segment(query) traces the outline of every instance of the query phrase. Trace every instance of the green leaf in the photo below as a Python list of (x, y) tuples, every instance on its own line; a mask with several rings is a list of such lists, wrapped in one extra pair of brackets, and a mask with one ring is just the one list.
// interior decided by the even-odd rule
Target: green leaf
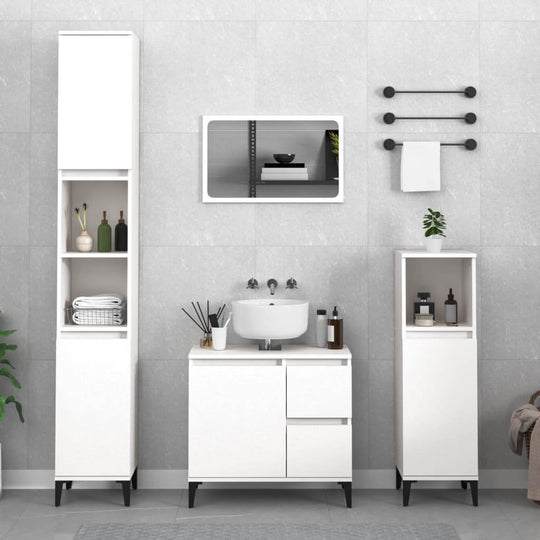
[(15, 369), (15, 367), (11, 364), (9, 360), (5, 359), (0, 359), (0, 364), (8, 365), (11, 369)]
[(11, 395), (5, 400), (5, 404), (14, 403), (21, 423), (24, 423), (24, 417), (22, 411), (22, 407), (21, 403), (17, 401), (13, 395)]
[(0, 329), (0, 337), (6, 337), (13, 334), (17, 330), (7, 330), (1, 331)]
[(6, 349), (8, 350), (12, 350), (13, 351), (17, 350), (17, 345), (11, 344), (12, 345), (7, 345)]
[(0, 368), (0, 376), (4, 376), (8, 378), (12, 383), (14, 387), (19, 389), (22, 387), (21, 386), (18, 380), (11, 374), (7, 368)]

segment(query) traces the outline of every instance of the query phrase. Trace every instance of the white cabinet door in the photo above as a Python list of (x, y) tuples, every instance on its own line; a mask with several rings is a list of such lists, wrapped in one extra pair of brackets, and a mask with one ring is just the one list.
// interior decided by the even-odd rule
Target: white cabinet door
[(287, 425), (287, 477), (306, 478), (350, 478), (352, 474), (352, 432), (351, 425)]
[(285, 450), (285, 368), (281, 366), (190, 366), (189, 378), (189, 478), (285, 477)]
[(134, 58), (138, 57), (138, 45), (135, 37), (130, 35), (59, 35), (58, 143), (58, 169), (133, 169), (132, 155), (134, 111), (133, 107), (134, 101), (135, 79), (138, 75)]
[(351, 365), (346, 366), (287, 366), (287, 418), (350, 418), (352, 414), (351, 409)]
[(404, 339), (403, 375), (403, 474), (417, 476), (472, 476), (478, 474), (477, 391), (477, 349), (476, 340), (444, 339)]
[(57, 343), (56, 372), (56, 476), (130, 476), (131, 435), (130, 431), (131, 413), (130, 390), (133, 377), (127, 339), (59, 339)]

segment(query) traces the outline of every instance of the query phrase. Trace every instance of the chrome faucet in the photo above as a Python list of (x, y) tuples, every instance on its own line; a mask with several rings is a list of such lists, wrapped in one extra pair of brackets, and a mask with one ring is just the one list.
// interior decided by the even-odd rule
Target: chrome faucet
[(278, 283), (275, 279), (274, 279), (272, 278), (267, 281), (267, 285), (270, 289), (270, 294), (273, 295), (274, 295), (276, 287), (277, 289)]
[(297, 281), (292, 277), (287, 280), (286, 287), (288, 289), (298, 289)]
[(258, 289), (259, 287), (258, 281), (253, 277), (249, 279), (246, 289)]

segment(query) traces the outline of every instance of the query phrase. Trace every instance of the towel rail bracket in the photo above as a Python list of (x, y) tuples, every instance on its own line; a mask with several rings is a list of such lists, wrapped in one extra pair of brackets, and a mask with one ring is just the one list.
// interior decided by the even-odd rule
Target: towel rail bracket
[[(439, 143), (443, 146), (462, 146), (466, 149), (471, 151), (476, 149), (477, 145), (477, 141), (474, 139), (468, 139), (461, 143)], [(404, 143), (397, 143), (394, 139), (385, 139), (383, 145), (385, 149), (390, 151), (394, 150), (396, 146), (402, 146)]]

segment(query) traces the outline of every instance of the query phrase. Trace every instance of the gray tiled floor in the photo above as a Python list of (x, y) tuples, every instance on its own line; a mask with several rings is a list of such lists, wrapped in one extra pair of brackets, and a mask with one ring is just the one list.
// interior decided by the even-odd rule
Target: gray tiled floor
[(339, 523), (352, 522), (414, 522), (418, 523), (441, 522), (453, 524), (463, 540), (483, 539), (519, 540), (540, 539), (540, 507), (527, 500), (525, 490), (480, 490), (480, 507), (471, 507), (470, 493), (459, 490), (413, 490), (409, 508), (402, 508), (401, 493), (390, 490), (358, 490), (353, 493), (353, 509), (345, 508), (342, 490), (270, 490), (224, 489), (214, 490), (202, 488), (198, 491), (195, 508), (187, 509), (187, 492), (171, 490), (140, 490), (132, 494), (132, 507), (124, 508), (120, 490), (73, 490), (63, 493), (62, 507), (54, 508), (54, 495), (52, 491), (5, 491), (0, 502), (0, 539), (5, 540), (47, 539), (62, 540), (72, 539), (83, 522), (181, 522), (185, 520), (209, 520), (235, 522), (263, 522), (276, 521), (305, 522), (318, 521)]

